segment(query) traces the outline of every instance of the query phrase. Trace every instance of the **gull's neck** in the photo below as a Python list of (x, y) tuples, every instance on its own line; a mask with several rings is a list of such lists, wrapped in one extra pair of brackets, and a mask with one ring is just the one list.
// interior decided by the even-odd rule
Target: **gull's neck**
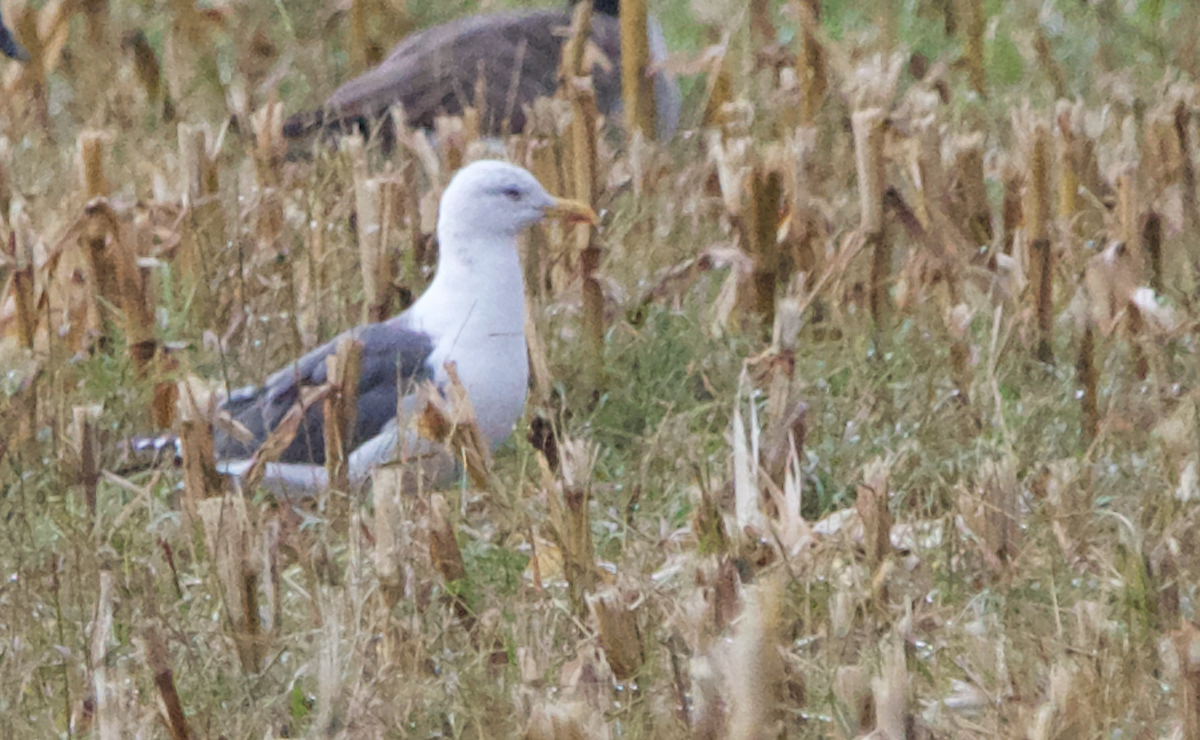
[(419, 299), (404, 314), (414, 328), (438, 334), (456, 333), (468, 325), (488, 335), (515, 332), (523, 336), (524, 312), (524, 294), (523, 275), (514, 237), (502, 237), (512, 243), (505, 245), (497, 244), (495, 234), (487, 238), (474, 235), (450, 233), (449, 238), (439, 238), (439, 261), (434, 279)]

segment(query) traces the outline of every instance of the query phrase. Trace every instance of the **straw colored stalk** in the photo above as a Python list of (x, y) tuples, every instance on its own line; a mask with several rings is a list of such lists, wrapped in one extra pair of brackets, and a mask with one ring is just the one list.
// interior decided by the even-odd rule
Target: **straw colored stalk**
[[(545, 295), (549, 270), (550, 246), (546, 228), (536, 228), (528, 231), (524, 263), (525, 283), (531, 297), (540, 304)], [(558, 160), (556, 148), (548, 142), (535, 140), (530, 142), (528, 153), (529, 169), (549, 191), (558, 193), (567, 192), (562, 186), (560, 165)], [(578, 7), (587, 5), (583, 2)]]
[(422, 438), (444, 444), (454, 459), (462, 463), (472, 484), (482, 489), (493, 489), (490, 447), (479, 428), (471, 403), (453, 362), (447, 362), (444, 366), (448, 376), (448, 386), (445, 397), (430, 384), (425, 384), (418, 389), (418, 407), (421, 411), (417, 418), (418, 431)]
[(1003, 254), (1012, 255), (1017, 231), (1021, 228), (1023, 219), (1022, 204), (1022, 177), (1019, 169), (1011, 165), (1006, 165), (1003, 172), (1003, 194), (1001, 210), (1001, 219)]
[(175, 684), (173, 673), (169, 661), (169, 654), (166, 644), (157, 628), (151, 624), (143, 632), (146, 665), (150, 670), (161, 701), (161, 708), (165, 714), (165, 723), (172, 740), (189, 740), (194, 737), (186, 719), (185, 712)]
[(958, 152), (955, 159), (955, 164), (958, 180), (958, 199), (963, 211), (963, 219), (967, 222), (970, 235), (978, 245), (989, 244), (993, 236), (990, 210), (988, 202), (984, 171), (984, 155), (982, 142), (974, 139)]
[[(397, 296), (394, 282), (393, 265), (388, 253), (388, 244), (393, 225), (394, 204), (399, 186), (399, 182), (377, 178), (361, 179), (355, 178), (355, 196), (357, 220), (357, 234), (365, 297), (364, 313), (366, 321), (375, 322), (384, 320), (391, 316)], [(414, 264), (412, 272), (418, 272)]]
[(1142, 244), (1150, 270), (1149, 284), (1160, 296), (1164, 290), (1164, 273), (1162, 244), (1163, 238), (1163, 223), (1161, 215), (1155, 211), (1151, 210), (1146, 215), (1142, 222), (1141, 237)]
[(752, 41), (756, 48), (762, 48), (775, 43), (776, 39), (776, 30), (771, 17), (771, 10), (773, 3), (768, 0), (749, 0), (749, 21), (750, 29), (753, 35)]
[(1073, 231), (1077, 231), (1079, 225), (1072, 222), (1079, 209), (1079, 195), (1080, 179), (1076, 169), (1073, 152), (1077, 147), (1076, 142), (1078, 135), (1069, 110), (1060, 110), (1057, 119), (1059, 129), (1057, 165), (1058, 187), (1057, 209), (1059, 217), (1065, 225), (1070, 225)]
[(864, 533), (865, 564), (871, 571), (875, 571), (890, 551), (890, 533), (893, 520), (888, 504), (888, 479), (889, 467), (886, 461), (877, 458), (867, 465), (864, 471), (864, 481), (857, 486), (856, 509), (863, 523)]
[[(6, 255), (11, 265), (10, 291), (14, 299), (16, 311), (17, 338), (21, 347), (32, 354), (37, 334), (39, 319), (35, 294), (34, 265), (30, 247), (23, 243), (22, 248), (18, 249), (16, 235), (14, 231), (9, 233)], [(38, 427), (38, 373), (32, 373), (23, 381), (21, 390), (11, 396), (9, 406), (0, 417), (0, 429), (11, 429), (13, 425), (9, 421), (15, 417), (17, 430), (14, 436), (5, 431), (0, 433), (0, 459), (13, 447), (22, 450), (36, 460), (37, 450), (36, 431)]]
[(264, 593), (271, 624), (276, 632), (282, 627), (283, 619), (281, 604), (282, 594), (282, 574), (280, 550), (279, 546), (282, 527), (279, 517), (269, 517), (262, 528), (262, 546), (264, 558), (264, 567), (267, 572), (267, 577), (263, 583)]
[(375, 569), (382, 593), (389, 609), (395, 606), (403, 595), (404, 586), (400, 566), (404, 542), (404, 469), (398, 466), (384, 466), (374, 470), (371, 489), (373, 502), (375, 547), (373, 557)]
[(452, 523), (449, 519), (449, 508), (445, 499), (441, 494), (433, 493), (430, 500), (429, 527), (429, 544), (431, 561), (441, 575), (451, 598), (455, 613), (469, 631), (474, 627), (474, 620), (465, 596), (467, 585), (467, 573)]
[(191, 303), (191, 316), (199, 320), (202, 327), (214, 325), (216, 298), (212, 285), (215, 274), (214, 262), (222, 247), (225, 235), (224, 213), (216, 196), (218, 188), (216, 163), (210, 150), (210, 133), (206, 125), (179, 124), (178, 137), (180, 153), (181, 185), (186, 211), (178, 252), (182, 296), (194, 291)]
[(789, 201), (790, 221), (788, 229), (788, 239), (793, 265), (793, 272), (805, 272), (804, 290), (811, 289), (825, 270), (825, 246), (821, 239), (820, 214), (814, 204), (820, 196), (821, 177), (817, 173), (817, 129), (810, 127), (799, 127), (785, 142), (785, 196)]
[(1053, 321), (1053, 251), (1050, 237), (1051, 205), (1049, 136), (1045, 126), (1035, 122), (1031, 128), (1027, 161), (1027, 179), (1026, 200), (1023, 210), (1030, 247), (1029, 265), (1030, 285), (1033, 291), (1039, 338), (1036, 349), (1036, 356), (1043, 362), (1053, 363), (1052, 337)]
[(247, 491), (253, 491), (262, 480), (268, 463), (276, 460), (290, 445), (296, 436), (309, 408), (324, 401), (331, 391), (331, 385), (327, 383), (319, 386), (302, 388), (299, 399), (284, 415), (274, 429), (255, 452), (250, 466), (243, 478), (241, 487)]
[(972, 89), (981, 97), (986, 98), (985, 41), (987, 18), (983, 0), (964, 0), (966, 23), (963, 58)]
[(463, 117), (437, 116), (434, 120), (434, 133), (437, 143), (441, 171), (447, 173), (453, 173), (462, 167), (465, 162), (467, 145), (465, 131), (465, 122)]
[[(594, 204), (598, 191), (597, 108), (590, 78), (587, 74), (585, 51), (590, 27), (591, 3), (580, 3), (574, 12), (571, 39), (564, 54), (563, 63), (570, 66), (566, 71), (566, 86), (573, 113), (570, 129), (573, 192), (575, 198), (590, 205)], [(574, 246), (579, 252), (582, 289), (582, 344), (581, 375), (590, 397), (598, 398), (604, 384), (604, 337), (605, 329), (603, 292), (597, 276), (601, 259), (601, 249), (594, 240), (591, 225), (579, 224), (574, 227)], [(646, 52), (645, 3), (636, 0), (630, 10), (637, 14), (637, 5), (641, 6), (642, 21), (641, 25), (642, 51)], [(625, 14), (626, 6), (622, 6), (622, 35), (627, 35)], [(623, 50), (622, 54), (623, 74), (631, 74)], [(653, 133), (653, 117), (645, 130)], [(649, 80), (642, 80), (641, 85), (650, 90)], [(631, 101), (626, 96), (626, 106)]]
[(81, 241), (85, 249), (98, 293), (95, 297), (122, 312), (126, 339), (131, 358), (140, 374), (149, 371), (158, 346), (152, 302), (145, 289), (132, 247), (123, 236), (123, 229), (115, 212), (103, 197), (91, 201), (85, 210), (86, 223)]
[(16, 311), (18, 341), (22, 347), (29, 350), (33, 349), (37, 331), (38, 321), (35, 298), (34, 269), (33, 261), (28, 249), (18, 249), (15, 231), (9, 233), (7, 245), (8, 258), (15, 266), (11, 271), (11, 290), (14, 296)]
[(9, 215), (11, 207), (12, 195), (12, 191), (11, 178), (7, 167), (2, 159), (0, 159), (0, 225), (9, 225)]
[(826, 97), (828, 85), (826, 55), (818, 36), (820, 30), (821, 12), (821, 0), (801, 0), (799, 4), (801, 32), (797, 35), (801, 45), (797, 70), (799, 77), (801, 95), (800, 122), (802, 126), (814, 126), (819, 112)]
[(922, 216), (925, 224), (930, 224), (937, 215), (943, 212), (947, 206), (948, 198), (947, 178), (942, 159), (942, 140), (937, 117), (930, 116), (918, 124), (916, 162), (921, 184), (918, 211)]
[(280, 170), (286, 150), (286, 143), (282, 135), (283, 106), (281, 102), (269, 103), (253, 113), (251, 120), (255, 141), (253, 160), (259, 192), (259, 202), (256, 211), (256, 239), (260, 248), (273, 248), (278, 241), (283, 229), (284, 218)]
[(380, 0), (353, 0), (350, 4), (350, 20), (352, 59), (357, 71), (361, 72), (382, 62), (386, 51), (380, 40), (384, 36), (403, 37), (406, 26), (406, 2), (384, 2)]
[(49, 38), (43, 37), (39, 31), (39, 12), (31, 6), (27, 5), (18, 10), (13, 18), (9, 19), (15, 35), (27, 51), (29, 58), (22, 68), (21, 73), (22, 86), (28, 94), (27, 100), (32, 107), (34, 117), (39, 126), (48, 131), (50, 127), (49, 104), (47, 75), (53, 66), (48, 64), (52, 49), (46, 47)]
[(205, 69), (212, 69), (211, 65), (214, 30), (223, 24), (225, 17), (218, 12), (206, 12), (203, 7), (189, 0), (168, 0), (169, 13), (171, 21), (170, 31), (164, 39), (163, 64), (170, 95), (177, 100), (189, 99), (195, 101), (198, 94), (203, 96), (211, 103), (216, 103), (216, 86), (211, 84), (200, 86), (192, 85)]
[(728, 721), (728, 740), (765, 740), (778, 736), (779, 704), (783, 678), (783, 666), (778, 649), (780, 634), (785, 574), (778, 570), (761, 576), (757, 586), (747, 588), (745, 604), (732, 645), (728, 677), (730, 717)]
[(257, 673), (262, 661), (264, 644), (259, 614), (257, 589), (258, 583), (257, 559), (251, 545), (257, 534), (248, 514), (244, 497), (236, 493), (207, 499), (199, 504), (199, 514), (203, 527), (207, 549), (214, 561), (228, 620), (243, 670), (248, 674)]
[(645, 652), (637, 620), (637, 615), (618, 588), (609, 586), (585, 598), (598, 627), (602, 647), (613, 674), (618, 680), (626, 681), (635, 677), (645, 660)]
[(411, 294), (423, 293), (424, 277), (421, 269), (427, 258), (427, 243), (422, 232), (420, 204), (421, 199), (417, 163), (413, 157), (404, 157), (399, 168), (399, 180), (394, 223), (406, 225), (408, 237), (407, 247), (404, 251), (405, 267), (405, 281)]
[(543, 467), (543, 478), (548, 484), (549, 517), (556, 542), (562, 554), (564, 573), (568, 581), (568, 594), (573, 611), (581, 616), (585, 610), (584, 595), (592, 590), (598, 581), (589, 514), (590, 482), (595, 461), (596, 449), (583, 440), (564, 440), (561, 449), (560, 480), (555, 481), (547, 465)]
[(118, 682), (108, 675), (110, 662), (107, 658), (109, 641), (114, 639), (114, 601), (115, 583), (113, 575), (107, 568), (99, 571), (99, 592), (91, 628), (90, 661), (92, 668), (92, 694), (95, 705), (95, 719), (98, 737), (102, 740), (114, 740), (123, 736), (119, 715)]
[(956, 0), (933, 0), (932, 5), (942, 17), (944, 34), (948, 37), (954, 36), (957, 31), (958, 21), (956, 6), (959, 2)]
[(85, 200), (107, 196), (109, 187), (104, 171), (103, 161), (104, 157), (104, 144), (107, 138), (104, 133), (96, 131), (84, 131), (77, 138), (81, 180), (85, 193)]
[(1184, 619), (1180, 628), (1172, 635), (1175, 649), (1179, 659), (1179, 672), (1176, 678), (1175, 692), (1177, 699), (1177, 718), (1182, 728), (1182, 737), (1186, 740), (1200, 740), (1200, 657), (1200, 631), (1189, 621)]
[[(80, 242), (89, 264), (94, 286), (93, 300), (98, 301), (97, 314), (112, 319), (111, 309), (117, 309), (123, 316), (126, 339), (132, 359), (140, 374), (146, 372), (157, 348), (154, 315), (143, 285), (133, 249), (122, 237), (122, 228), (118, 217), (105, 198), (110, 187), (103, 168), (105, 135), (99, 132), (87, 131), (79, 135), (78, 146), (82, 182), (88, 204), (85, 210), (85, 222)], [(106, 335), (109, 321), (104, 321)]]
[(583, 597), (596, 582), (592, 540), (588, 513), (589, 491), (585, 488), (563, 487), (560, 492), (551, 496), (551, 514), (555, 527), (559, 546), (564, 558), (564, 569), (568, 580), (570, 601), (577, 613), (582, 610)]
[[(8, 401), (0, 410), (0, 430), (6, 430), (0, 434), (0, 461), (14, 448), (27, 447), (31, 459), (37, 459), (37, 443), (35, 433), (37, 418), (37, 389), (36, 382), (40, 375), (41, 369), (39, 365), (24, 378), (16, 391), (9, 397)], [(17, 429), (15, 435), (7, 430)]]
[(223, 487), (223, 481), (216, 468), (211, 424), (199, 417), (199, 413), (193, 406), (181, 421), (179, 437), (180, 441), (184, 486), (183, 506), (185, 514), (194, 519), (198, 514), (198, 508), (201, 502), (220, 493)]
[(997, 460), (989, 458), (983, 461), (978, 472), (978, 489), (981, 497), (976, 508), (961, 512), (972, 531), (978, 535), (984, 550), (985, 561), (994, 569), (999, 569), (1018, 555), (1021, 538), (1019, 496), (1020, 489), (1017, 480), (1015, 459), (1010, 456)]
[[(79, 245), (88, 262), (91, 287), (88, 296), (92, 305), (92, 313), (97, 317), (102, 347), (112, 346), (112, 323), (116, 317), (111, 315), (110, 307), (119, 307), (121, 300), (116, 274), (116, 266), (108, 249), (107, 241), (114, 224), (105, 219), (89, 215), (85, 217), (84, 226), (79, 238)], [(103, 142), (101, 134), (94, 132), (85, 132), (78, 138), (78, 151), (81, 181), (84, 188), (85, 201), (90, 205), (93, 198), (101, 198), (107, 193), (108, 187), (103, 170)]]
[(712, 62), (706, 82), (706, 103), (701, 122), (701, 128), (723, 128), (726, 116), (723, 110), (724, 106), (733, 100), (732, 83), (732, 73), (731, 69), (734, 55), (727, 50)]
[(599, 740), (610, 736), (603, 722), (587, 704), (579, 701), (535, 705), (532, 709), (527, 727), (523, 736), (524, 740)]
[(380, 61), (371, 59), (369, 54), (370, 40), (368, 33), (368, 0), (353, 0), (350, 4), (350, 30), (351, 40), (350, 49), (352, 49), (351, 60), (357, 72), (362, 72)]
[(622, 98), (626, 119), (626, 130), (632, 134), (641, 130), (643, 137), (652, 138), (656, 134), (656, 111), (652, 78), (647, 74), (650, 62), (647, 26), (648, 19), (647, 0), (624, 0), (621, 5), (620, 20), (621, 50), (621, 76)]
[(885, 638), (881, 647), (881, 656), (880, 675), (871, 679), (871, 691), (874, 698), (876, 725), (875, 735), (882, 740), (904, 740), (908, 735), (906, 731), (905, 709), (907, 701), (906, 690), (908, 683), (904, 641), (902, 635), (892, 634)]
[(326, 328), (329, 318), (321, 308), (325, 304), (329, 284), (326, 260), (327, 216), (325, 206), (318, 197), (309, 201), (306, 247), (296, 255), (300, 262), (297, 268), (297, 299), (295, 324), (304, 339), (306, 347), (310, 346), (314, 338), (326, 335)]
[(101, 51), (107, 42), (108, 28), (109, 0), (82, 0), (80, 6), (86, 18), (88, 42), (94, 50)]
[(133, 55), (134, 69), (139, 83), (143, 89), (151, 106), (155, 106), (161, 102), (163, 119), (168, 121), (173, 117), (174, 107), (169, 94), (165, 92), (161, 65), (156, 53), (142, 30), (138, 29), (127, 34), (122, 41), (122, 47)]
[(1176, 103), (1173, 113), (1173, 123), (1180, 153), (1180, 176), (1182, 187), (1182, 195), (1184, 210), (1185, 228), (1194, 225), (1198, 217), (1197, 208), (1197, 181), (1195, 168), (1192, 159), (1192, 148), (1190, 140), (1189, 127), (1190, 112), (1186, 104), (1182, 99)]
[(347, 464), (350, 440), (348, 436), (357, 425), (357, 391), (362, 365), (363, 344), (359, 341), (348, 337), (339, 342), (336, 353), (326, 358), (328, 381), (331, 389), (324, 401), (324, 444), (326, 452), (326, 466), (331, 490), (346, 492), (350, 490), (349, 472)]
[[(942, 210), (935, 208), (928, 212), (931, 229), (926, 229), (895, 188), (889, 187), (886, 192), (885, 203), (896, 221), (906, 229), (915, 243), (921, 246), (930, 261), (930, 271), (941, 275), (945, 287), (944, 318), (950, 339), (951, 375), (957, 391), (957, 401), (964, 406), (970, 405), (971, 376), (968, 362), (970, 352), (968, 338), (971, 315), (967, 305), (961, 302), (960, 291), (961, 259), (959, 250), (955, 250), (953, 240), (948, 250), (937, 234), (946, 234), (950, 227)], [(938, 200), (931, 192), (923, 199), (928, 203), (937, 204)], [(936, 177), (929, 182), (936, 183)]]
[(743, 212), (743, 233), (747, 242), (746, 249), (754, 258), (752, 281), (753, 290), (749, 294), (752, 298), (755, 311), (762, 317), (764, 325), (771, 326), (775, 323), (777, 293), (780, 283), (787, 283), (788, 275), (784, 273), (783, 256), (778, 239), (779, 213), (782, 196), (782, 178), (778, 171), (767, 171), (757, 166), (751, 174), (749, 182), (749, 199)]
[(835, 706), (838, 711), (834, 725), (838, 736), (846, 740), (857, 737), (875, 726), (875, 715), (870, 688), (870, 675), (864, 667), (857, 665), (846, 665), (838, 668), (832, 687), (832, 691), (836, 700)]
[(869, 291), (869, 303), (872, 316), (877, 325), (882, 325), (886, 308), (888, 282), (891, 264), (891, 245), (886, 235), (884, 220), (885, 167), (884, 152), (885, 135), (884, 126), (885, 111), (880, 108), (870, 108), (854, 112), (852, 118), (861, 209), (860, 230), (865, 237), (867, 246), (873, 250)]
[(1100, 423), (1098, 396), (1098, 373), (1095, 362), (1095, 330), (1090, 320), (1084, 328), (1076, 363), (1076, 375), (1082, 390), (1080, 401), (1083, 420), (1082, 432), (1085, 440), (1090, 444), (1098, 435)]
[(1054, 56), (1049, 39), (1040, 23), (1034, 25), (1034, 48), (1039, 63), (1054, 89), (1055, 97), (1059, 99), (1067, 98), (1068, 92), (1064, 73)]
[(726, 553), (728, 549), (729, 541), (721, 511), (714, 496), (703, 486), (693, 489), (690, 523), (697, 540), (697, 551), (703, 555)]
[(94, 519), (96, 512), (97, 488), (100, 475), (97, 458), (97, 445), (93, 426), (87, 407), (75, 407), (73, 411), (74, 446), (78, 455), (78, 479), (83, 488), (85, 501), (89, 513)]
[[(1136, 163), (1127, 163), (1117, 176), (1117, 215), (1120, 238), (1124, 242), (1130, 271), (1134, 283), (1138, 285), (1145, 284), (1146, 254), (1142, 240), (1142, 230), (1139, 223), (1141, 204), (1138, 168)], [(1146, 378), (1149, 370), (1147, 358), (1139, 342), (1139, 336), (1144, 322), (1140, 310), (1131, 301), (1128, 305), (1128, 327), (1132, 340), (1133, 362), (1136, 376), (1142, 381)], [(1151, 275), (1151, 280), (1161, 284), (1163, 277)]]

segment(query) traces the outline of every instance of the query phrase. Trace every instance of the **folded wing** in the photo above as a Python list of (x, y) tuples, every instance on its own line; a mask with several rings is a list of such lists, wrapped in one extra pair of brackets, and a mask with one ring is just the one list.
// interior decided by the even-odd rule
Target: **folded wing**
[[(349, 437), (351, 450), (377, 435), (389, 420), (395, 418), (399, 396), (416, 382), (432, 377), (431, 369), (426, 364), (433, 347), (430, 336), (406, 327), (399, 318), (358, 327), (311, 351), (293, 363), (269, 376), (261, 387), (251, 386), (234, 391), (224, 405), (225, 409), (251, 433), (252, 440), (243, 442), (221, 431), (214, 433), (216, 459), (246, 458), (256, 450), (300, 397), (300, 388), (307, 386), (318, 386), (327, 381), (326, 358), (336, 353), (339, 341), (346, 336), (353, 336), (363, 344), (362, 369), (358, 385), (357, 420)], [(323, 408), (318, 404), (309, 409), (295, 439), (279, 458), (279, 462), (325, 464)]]

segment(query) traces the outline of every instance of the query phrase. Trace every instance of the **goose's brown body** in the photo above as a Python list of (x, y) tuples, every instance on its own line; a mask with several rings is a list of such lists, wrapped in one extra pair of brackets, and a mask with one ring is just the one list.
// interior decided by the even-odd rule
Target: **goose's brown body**
[[(295, 115), (285, 124), (285, 134), (295, 138), (321, 127), (336, 131), (377, 121), (388, 126), (387, 113), (392, 105), (402, 105), (411, 126), (431, 128), (437, 115), (460, 115), (465, 107), (474, 106), (477, 82), (482, 74), (485, 99), (480, 126), (486, 134), (520, 133), (526, 124), (524, 110), (536, 97), (552, 95), (557, 87), (558, 67), (571, 16), (567, 11), (546, 10), (477, 15), (429, 28), (408, 37), (378, 66), (339, 87), (319, 110)], [(608, 59), (593, 69), (593, 80), (599, 111), (607, 112), (620, 102), (620, 49), (618, 18), (597, 12), (592, 20), (592, 40)]]

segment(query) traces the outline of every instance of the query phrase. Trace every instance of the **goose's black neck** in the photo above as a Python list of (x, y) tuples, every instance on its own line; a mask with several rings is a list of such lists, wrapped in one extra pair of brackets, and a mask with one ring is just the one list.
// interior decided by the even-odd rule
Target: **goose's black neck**
[(21, 61), (28, 61), (29, 57), (26, 51), (16, 40), (5, 26), (2, 18), (0, 18), (0, 54)]
[[(619, 0), (592, 0), (592, 4), (594, 12), (614, 17), (619, 16)], [(581, 0), (571, 0), (570, 5), (573, 6)]]

